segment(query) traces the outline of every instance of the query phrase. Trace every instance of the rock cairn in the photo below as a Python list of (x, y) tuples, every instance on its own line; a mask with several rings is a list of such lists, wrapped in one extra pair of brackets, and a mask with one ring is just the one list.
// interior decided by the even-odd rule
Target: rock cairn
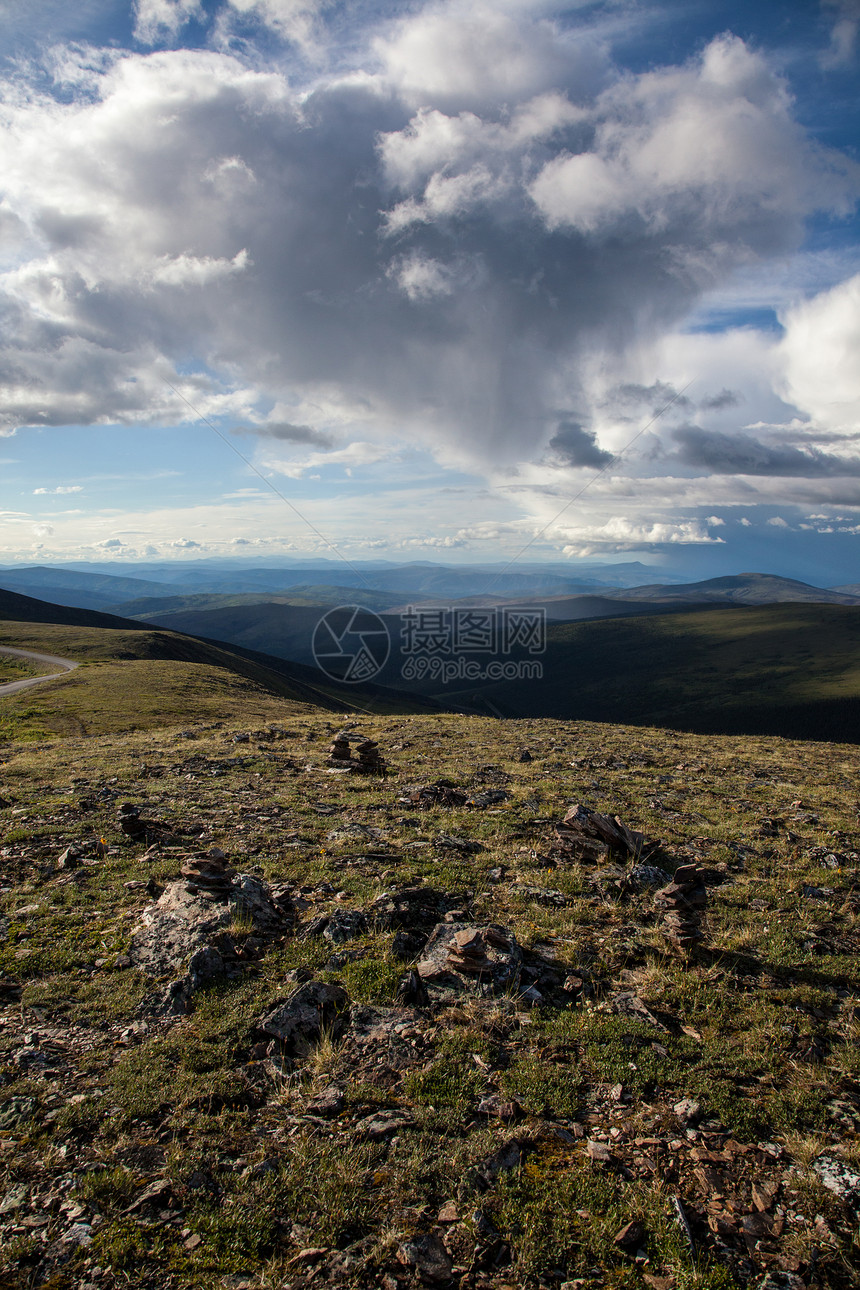
[(352, 766), (352, 761), (349, 737), (343, 731), (334, 737), (329, 749), (329, 765), (337, 767)]
[(657, 891), (654, 898), (658, 908), (666, 911), (661, 926), (665, 936), (680, 949), (688, 950), (703, 939), (702, 920), (703, 912), (707, 905), (707, 893), (699, 866), (694, 863), (678, 867), (671, 883)]
[(385, 763), (379, 751), (378, 743), (370, 739), (366, 739), (356, 746), (358, 757), (358, 769), (370, 773), (382, 773), (385, 768)]
[[(448, 964), (456, 970), (470, 974), (481, 974), (488, 969), (488, 960), (486, 950), (485, 934), (475, 928), (467, 928), (455, 933), (447, 958)], [(508, 941), (502, 937), (503, 948), (508, 948)]]
[(350, 746), (350, 737), (341, 731), (333, 740), (329, 749), (329, 765), (334, 768), (367, 773), (382, 774), (385, 769), (385, 763), (379, 751), (378, 743), (370, 739), (366, 739), (356, 745), (357, 760), (353, 758)]
[(234, 871), (227, 868), (222, 858), (210, 856), (189, 858), (182, 866), (181, 872), (187, 891), (214, 899), (226, 899), (232, 890)]
[(414, 968), (434, 997), (441, 992), (442, 996), (467, 993), (500, 994), (518, 984), (522, 965), (522, 953), (513, 934), (505, 928), (494, 925), (477, 926), (454, 922), (437, 924)]

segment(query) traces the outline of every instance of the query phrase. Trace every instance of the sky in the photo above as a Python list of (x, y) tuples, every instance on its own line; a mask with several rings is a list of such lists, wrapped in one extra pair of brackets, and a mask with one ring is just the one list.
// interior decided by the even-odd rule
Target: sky
[(0, 0), (0, 563), (311, 556), (453, 562), (641, 560), (697, 577), (759, 569), (832, 585), (860, 580), (860, 77), (860, 0), (689, 0), (552, 3), (548, 0), (135, 0)]

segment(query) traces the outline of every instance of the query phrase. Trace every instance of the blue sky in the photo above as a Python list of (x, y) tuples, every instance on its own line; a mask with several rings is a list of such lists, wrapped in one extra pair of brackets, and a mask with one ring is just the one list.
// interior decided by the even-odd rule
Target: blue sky
[(332, 554), (320, 534), (351, 558), (505, 561), (528, 544), (528, 560), (641, 560), (699, 576), (756, 568), (832, 583), (860, 579), (860, 302), (858, 42), (860, 3), (550, 3), (546, 0), (340, 4), (316, 0), (0, 1), (0, 380), (1, 562)]

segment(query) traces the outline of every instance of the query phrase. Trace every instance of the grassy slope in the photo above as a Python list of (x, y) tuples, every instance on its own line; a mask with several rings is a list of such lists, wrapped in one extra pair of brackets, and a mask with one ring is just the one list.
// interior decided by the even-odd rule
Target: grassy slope
[(294, 678), (290, 669), (274, 670), (262, 660), (247, 659), (211, 644), (162, 631), (94, 628), (52, 624), (0, 622), (0, 644), (53, 653), (79, 661), (81, 667), (47, 686), (1, 698), (0, 731), (6, 737), (41, 737), (48, 733), (102, 732), (138, 729), (181, 722), (188, 711), (199, 710), (207, 719), (252, 714), (256, 720), (277, 720), (295, 710), (325, 709), (346, 713), (353, 707), (343, 696)]
[[(713, 733), (765, 733), (797, 737), (853, 740), (860, 731), (860, 608), (823, 605), (776, 605), (632, 619), (556, 625), (550, 628), (542, 681), (495, 683), (480, 690), (508, 714), (592, 719), (656, 725)], [(472, 690), (448, 697), (474, 701), (479, 692)]]
[[(0, 1192), (13, 1198), (0, 1219), (0, 1285), (89, 1284), (135, 1287), (292, 1286), (312, 1260), (309, 1285), (412, 1285), (396, 1253), (401, 1240), (433, 1228), (442, 1204), (453, 1201), (457, 1219), (441, 1229), (456, 1253), (463, 1290), (537, 1290), (575, 1277), (610, 1290), (646, 1290), (641, 1268), (613, 1242), (619, 1227), (641, 1221), (647, 1273), (680, 1290), (727, 1290), (761, 1284), (767, 1271), (786, 1266), (806, 1285), (857, 1287), (856, 1225), (848, 1208), (822, 1186), (810, 1165), (825, 1149), (860, 1170), (860, 1064), (858, 1060), (857, 801), (860, 749), (752, 738), (732, 739), (557, 721), (499, 722), (450, 716), (361, 720), (360, 732), (380, 739), (393, 768), (387, 781), (325, 774), (326, 716), (297, 713), (286, 739), (273, 745), (230, 745), (231, 730), (203, 731), (188, 745), (169, 730), (65, 740), (46, 749), (9, 748), (3, 772), (4, 936), (0, 964), (8, 999), (0, 1040), (4, 1104)], [(112, 967), (149, 899), (140, 882), (175, 877), (182, 853), (124, 845), (105, 789), (169, 820), (197, 822), (234, 863), (301, 888), (307, 901), (302, 921), (339, 907), (364, 908), (381, 888), (418, 882), (458, 892), (472, 919), (507, 925), (522, 942), (593, 982), (591, 1002), (536, 1008), (515, 998), (475, 999), (410, 1017), (414, 1038), (358, 1053), (352, 1040), (325, 1042), (286, 1079), (253, 1053), (253, 1020), (292, 988), (285, 973), (301, 966), (343, 983), (353, 1001), (388, 1008), (406, 964), (394, 956), (392, 933), (372, 931), (344, 947), (350, 954), (326, 969), (332, 945), (296, 936), (269, 952), (240, 981), (203, 993), (191, 1018), (132, 1030), (146, 986), (134, 971)], [(584, 800), (663, 841), (656, 859), (669, 870), (695, 856), (724, 880), (709, 888), (708, 941), (690, 960), (678, 958), (661, 937), (649, 896), (623, 896), (609, 873), (565, 860), (550, 870), (551, 824), (572, 800)], [(467, 786), (505, 782), (512, 798), (498, 811), (402, 811), (403, 788), (441, 775)], [(513, 1138), (523, 1145), (524, 1162), (479, 1194), (468, 1186), (469, 1170)], [(101, 836), (111, 848), (104, 860), (70, 874), (51, 863), (70, 840)], [(632, 992), (661, 1017), (660, 1028), (610, 1011), (614, 997)], [(402, 1115), (396, 1134), (370, 1142), (361, 1124), (382, 1109)], [(490, 1093), (514, 1103), (515, 1123), (499, 1123), (476, 1110)], [(679, 1195), (698, 1244), (694, 1263), (673, 1218), (671, 1198)], [(343, 1093), (341, 1112), (320, 1118), (312, 1099), (334, 1083)], [(688, 1133), (672, 1108), (685, 1096), (701, 1102), (701, 1123)], [(441, 831), (483, 846), (468, 857), (432, 845)], [(74, 1220), (93, 1225), (91, 1245), (57, 1246)], [(374, 852), (338, 830), (353, 824), (380, 829)], [(609, 1145), (611, 1164), (592, 1163), (581, 1134)], [(155, 1207), (127, 1208), (149, 1183), (161, 1181)], [(19, 1059), (36, 1036), (48, 1066)], [(57, 1193), (79, 1208), (71, 1220), (49, 1199)], [(534, 889), (560, 892), (564, 907), (543, 904)], [(202, 713), (192, 692), (184, 721)], [(535, 760), (518, 761), (526, 741)]]

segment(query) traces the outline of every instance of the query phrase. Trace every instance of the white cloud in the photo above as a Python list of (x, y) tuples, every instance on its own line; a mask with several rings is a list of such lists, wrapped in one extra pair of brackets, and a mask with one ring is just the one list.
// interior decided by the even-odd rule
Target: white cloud
[[(613, 231), (623, 219), (640, 221), (655, 229), (675, 225), (680, 251), (692, 236), (704, 251), (706, 231), (723, 240), (730, 229), (745, 242), (751, 255), (761, 248), (762, 236), (772, 245), (781, 232), (788, 247), (798, 234), (797, 218), (825, 206), (846, 211), (857, 194), (858, 167), (846, 159), (827, 158), (807, 140), (791, 115), (791, 104), (783, 83), (770, 73), (764, 61), (735, 36), (714, 39), (700, 58), (685, 68), (667, 69), (624, 80), (607, 89), (595, 105), (594, 147), (575, 154), (564, 153), (548, 162), (531, 185), (531, 193), (551, 227), (570, 227), (588, 233)], [(738, 254), (738, 247), (717, 246), (714, 258)]]
[(377, 39), (374, 46), (385, 67), (386, 79), (400, 91), (406, 101), (421, 107), (430, 103), (456, 110), (515, 103), (557, 86), (560, 82), (576, 84), (583, 96), (595, 91), (606, 72), (605, 52), (594, 41), (560, 29), (552, 20), (540, 16), (532, 5), (451, 2), (431, 4), (396, 23), (388, 34)]
[(83, 491), (83, 487), (79, 485), (69, 486), (60, 485), (53, 488), (43, 487), (38, 487), (33, 490), (34, 495), (63, 495), (79, 493)]
[(348, 473), (355, 467), (373, 465), (385, 459), (390, 455), (388, 447), (368, 442), (357, 441), (339, 449), (313, 453), (302, 459), (285, 461), (274, 457), (266, 457), (263, 462), (264, 467), (292, 479), (298, 479), (317, 467), (335, 465), (343, 467)]
[(854, 58), (860, 26), (860, 3), (856, 0), (822, 0), (825, 10), (832, 10), (834, 20), (831, 28), (829, 49), (820, 56), (819, 61), (822, 67), (829, 69), (848, 65)]
[(203, 18), (203, 12), (200, 0), (135, 0), (134, 11), (136, 20), (134, 34), (141, 42), (149, 44), (176, 37), (183, 26), (193, 18)]
[[(784, 84), (762, 55), (731, 36), (714, 40), (689, 64), (623, 75), (578, 10), (557, 23), (544, 0), (419, 4), (392, 23), (373, 20), (293, 85), (247, 41), (256, 20), (318, 56), (324, 31), (324, 6), (289, 0), (230, 0), (232, 50), (66, 51), (56, 57), (57, 93), (19, 69), (0, 110), (0, 164), (4, 179), (0, 292), (8, 320), (0, 361), (3, 426), (186, 422), (198, 412), (253, 429), (269, 469), (293, 479), (335, 465), (347, 471), (380, 463), (405, 442), (427, 449), (441, 462), (523, 487), (505, 499), (538, 514), (541, 487), (569, 495), (569, 469), (543, 461), (560, 428), (617, 455), (644, 424), (647, 409), (623, 404), (612, 391), (625, 383), (682, 385), (696, 375), (698, 432), (759, 439), (767, 463), (782, 433), (821, 467), (826, 435), (851, 427), (857, 393), (845, 358), (856, 344), (854, 288), (847, 284), (784, 314), (785, 342), (746, 331), (721, 337), (683, 335), (683, 322), (707, 290), (738, 290), (738, 275), (791, 254), (812, 211), (843, 212), (860, 189), (854, 163), (813, 144), (797, 122)], [(595, 508), (623, 503), (628, 529), (613, 536), (603, 513), (590, 515), (584, 541), (694, 542), (700, 518), (668, 509), (772, 500), (772, 479), (696, 476), (703, 467), (678, 460), (679, 407), (645, 432), (592, 493)], [(137, 7), (139, 31), (160, 42), (198, 14), (192, 3), (149, 0)], [(853, 504), (857, 480), (792, 479), (790, 494)], [(277, 440), (320, 449), (291, 460), (274, 447)], [(644, 493), (668, 511), (645, 513)], [(726, 388), (740, 401), (719, 404)]]
[(785, 311), (782, 317), (785, 335), (777, 351), (785, 368), (782, 383), (786, 398), (817, 420), (820, 425), (855, 435), (860, 432), (860, 273), (849, 280)]
[(228, 0), (228, 9), (244, 18), (255, 18), (287, 40), (294, 42), (308, 52), (314, 52), (321, 37), (318, 21), (319, 14), (331, 4), (331, 0)]
[(392, 263), (388, 271), (410, 300), (417, 302), (428, 300), (441, 296), (450, 295), (455, 289), (452, 270), (438, 260), (423, 257), (416, 252), (400, 261)]

